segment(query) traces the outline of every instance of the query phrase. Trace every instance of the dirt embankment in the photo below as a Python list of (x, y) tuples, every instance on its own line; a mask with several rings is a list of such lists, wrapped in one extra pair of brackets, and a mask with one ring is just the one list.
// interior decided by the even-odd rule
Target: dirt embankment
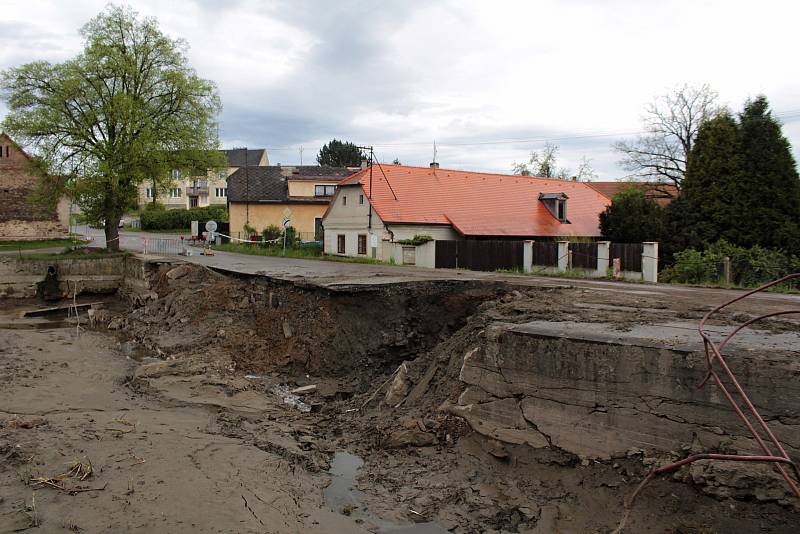
[[(669, 318), (696, 321), (706, 308), (702, 303), (689, 306), (644, 294), (622, 297), (604, 292), (565, 287), (542, 289), (466, 283), (438, 283), (332, 290), (279, 283), (260, 278), (233, 279), (195, 266), (164, 266), (146, 280), (151, 289), (132, 310), (121, 314), (97, 313), (93, 319), (121, 337), (121, 351), (143, 360), (121, 391), (159, 405), (163, 415), (189, 408), (212, 414), (205, 423), (189, 418), (186, 435), (198, 439), (231, 441), (232, 454), (216, 445), (203, 445), (202, 451), (215, 451), (208, 457), (192, 453), (196, 468), (213, 482), (216, 493), (200, 488), (202, 497), (215, 496), (230, 507), (233, 484), (243, 476), (245, 489), (235, 505), (248, 519), (238, 518), (253, 531), (296, 532), (313, 527), (326, 507), (321, 494), (334, 453), (348, 450), (366, 461), (356, 476), (359, 493), (350, 504), (335, 509), (349, 515), (348, 523), (322, 523), (320, 532), (350, 532), (357, 528), (389, 532), (384, 521), (397, 525), (432, 522), (452, 532), (611, 532), (623, 513), (623, 502), (653, 463), (663, 461), (654, 451), (635, 448), (605, 457), (581, 454), (565, 441), (558, 442), (518, 409), (529, 391), (476, 390), (475, 371), (506, 373), (511, 353), (527, 349), (503, 334), (515, 326), (538, 321), (601, 323), (622, 334), (638, 326)], [(755, 531), (794, 532), (798, 513), (776, 503), (783, 495), (765, 494), (759, 503), (751, 493), (719, 492), (712, 499), (693, 485), (660, 478), (652, 483), (637, 501), (625, 532), (712, 532)], [(494, 404), (511, 408), (477, 416), (463, 407)], [(690, 432), (683, 452), (676, 440), (674, 455), (685, 455), (692, 447)], [(231, 516), (203, 524), (226, 529)], [(226, 482), (208, 472), (220, 461)], [(738, 480), (744, 487), (761, 483), (748, 475)], [(777, 333), (793, 327), (780, 322), (770, 325)], [(169, 444), (179, 454), (187, 445), (179, 440)], [(608, 401), (600, 408), (612, 413), (620, 407)], [(472, 361), (472, 378), (464, 375), (465, 363)], [(310, 386), (292, 398), (287, 390)], [(676, 478), (692, 480), (687, 470)]]

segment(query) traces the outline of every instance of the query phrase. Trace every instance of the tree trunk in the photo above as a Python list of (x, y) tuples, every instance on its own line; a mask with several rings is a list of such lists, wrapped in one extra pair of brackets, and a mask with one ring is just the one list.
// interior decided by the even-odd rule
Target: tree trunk
[(117, 251), (120, 250), (119, 235), (119, 231), (118, 227), (119, 221), (119, 217), (113, 217), (111, 218), (106, 218), (104, 229), (106, 242), (106, 246), (107, 250)]

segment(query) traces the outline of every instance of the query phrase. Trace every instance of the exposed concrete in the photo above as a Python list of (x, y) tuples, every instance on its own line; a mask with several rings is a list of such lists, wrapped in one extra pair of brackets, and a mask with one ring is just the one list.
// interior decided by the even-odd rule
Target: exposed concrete
[(88, 293), (113, 293), (120, 287), (123, 277), (125, 259), (124, 255), (105, 258), (83, 259), (78, 258), (60, 259), (24, 260), (5, 258), (0, 258), (0, 298), (32, 298), (36, 296), (37, 284), (44, 279), (49, 266), (55, 266), (59, 280), (59, 287), (64, 297), (71, 296), (76, 291), (78, 295)]
[[(695, 330), (690, 323), (668, 323), (636, 327), (626, 332), (614, 331), (612, 324), (565, 322), (561, 323), (535, 322), (518, 325), (495, 325), (486, 330), (486, 343), (465, 355), (460, 377), (467, 386), (456, 408), (478, 432), (511, 443), (551, 444), (579, 456), (605, 458), (623, 456), (632, 448), (668, 452), (697, 440), (706, 448), (731, 447), (740, 451), (756, 451), (750, 436), (716, 386), (696, 389), (707, 363)], [(745, 390), (767, 419), (791, 455), (800, 452), (800, 367), (794, 351), (800, 342), (797, 332), (774, 333), (753, 331), (745, 333), (730, 346), (728, 362)]]

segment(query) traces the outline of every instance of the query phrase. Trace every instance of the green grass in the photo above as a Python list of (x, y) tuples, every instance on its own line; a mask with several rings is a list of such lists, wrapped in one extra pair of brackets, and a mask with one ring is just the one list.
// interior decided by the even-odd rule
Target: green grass
[(50, 239), (48, 240), (28, 240), (6, 241), (0, 241), (0, 251), (8, 251), (25, 250), (51, 248), (62, 246), (64, 247), (84, 244), (88, 242), (75, 239)]
[(17, 256), (13, 256), (13, 259), (25, 261), (58, 260), (70, 259), (91, 260), (127, 256), (131, 254), (129, 252), (123, 251), (92, 250), (91, 252), (84, 252), (80, 249), (75, 250), (69, 249), (65, 249), (65, 251), (60, 253), (22, 254)]
[(284, 251), (282, 248), (274, 247), (255, 247), (250, 245), (236, 244), (227, 243), (229, 244), (216, 245), (212, 248), (222, 251), (260, 256), (286, 257), (290, 258), (309, 259), (347, 263), (375, 264), (390, 265), (374, 258), (341, 256), (323, 255), (321, 250), (317, 247), (299, 248), (288, 248)]

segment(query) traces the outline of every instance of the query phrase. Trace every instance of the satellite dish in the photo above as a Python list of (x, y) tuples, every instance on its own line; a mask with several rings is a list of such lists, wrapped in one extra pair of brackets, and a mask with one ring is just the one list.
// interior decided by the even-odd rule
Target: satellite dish
[(215, 232), (217, 229), (217, 224), (214, 220), (209, 220), (205, 225), (205, 227), (206, 231), (211, 232)]

